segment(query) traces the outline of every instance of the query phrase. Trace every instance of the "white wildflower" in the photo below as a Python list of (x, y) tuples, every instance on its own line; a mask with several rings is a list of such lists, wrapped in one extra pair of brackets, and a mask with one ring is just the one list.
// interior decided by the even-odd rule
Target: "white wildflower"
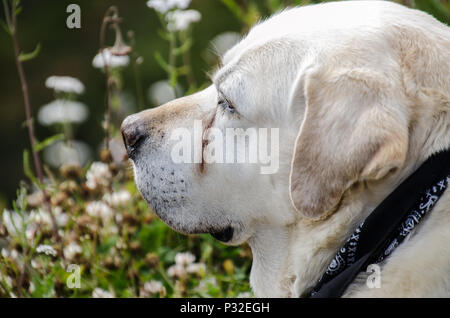
[(201, 20), (201, 13), (196, 10), (179, 10), (173, 11), (168, 13), (166, 17), (167, 25), (168, 30), (173, 32), (174, 31), (182, 31), (187, 29), (191, 23), (197, 22)]
[(111, 208), (108, 205), (103, 202), (99, 201), (95, 201), (88, 203), (86, 207), (86, 211), (89, 215), (93, 217), (97, 217), (101, 219), (105, 222), (110, 221), (113, 216), (113, 212)]
[(70, 218), (68, 214), (64, 213), (60, 213), (55, 215), (56, 223), (58, 227), (62, 227), (66, 226)]
[[(119, 230), (119, 228), (115, 225), (111, 223), (109, 223), (108, 226), (105, 226), (101, 227), (100, 231), (101, 235), (106, 236), (108, 236), (112, 234), (118, 234)], [(105, 220), (104, 222), (106, 222)]]
[[(39, 210), (32, 210), (30, 213), (29, 217), (33, 222), (42, 226), (51, 227), (52, 225), (52, 221), (50, 215), (48, 211), (41, 209), (37, 209)], [(53, 211), (55, 218), (57, 227), (64, 227), (67, 223), (69, 219), (69, 216), (65, 213), (64, 213), (60, 207), (54, 207)]]
[(43, 266), (41, 261), (36, 259), (32, 259), (31, 262), (31, 267), (35, 269), (42, 269)]
[(186, 268), (186, 272), (190, 274), (204, 274), (206, 271), (206, 267), (204, 263), (191, 263), (193, 264), (188, 264)]
[(170, 277), (178, 277), (178, 278), (186, 276), (186, 272), (184, 266), (179, 264), (177, 264), (170, 266), (167, 271), (169, 276)]
[(115, 297), (114, 294), (108, 291), (104, 290), (100, 288), (95, 288), (92, 293), (92, 297), (95, 298), (113, 298)]
[(6, 248), (2, 248), (1, 253), (2, 257), (7, 258), (9, 258), (15, 260), (17, 259), (19, 255), (17, 251), (15, 249), (11, 250), (10, 250)]
[(52, 221), (49, 213), (41, 209), (37, 209), (39, 210), (32, 210), (30, 214), (30, 218), (33, 222), (42, 226), (44, 226), (48, 227), (52, 226)]
[(113, 55), (109, 49), (104, 49), (103, 52), (98, 53), (94, 58), (92, 62), (92, 64), (95, 68), (104, 69), (105, 65), (105, 61), (107, 66), (111, 68), (115, 68), (124, 67), (128, 65), (130, 60), (128, 55)]
[(123, 217), (122, 214), (117, 213), (115, 216), (115, 221), (118, 225), (119, 224), (123, 221)]
[(128, 203), (131, 199), (132, 198), (130, 192), (126, 190), (122, 190), (120, 191), (111, 193), (108, 193), (103, 196), (103, 200), (109, 204), (110, 205), (114, 207), (122, 206)]
[(143, 289), (146, 293), (151, 294), (155, 294), (163, 292), (164, 288), (163, 284), (160, 281), (152, 280), (148, 282), (147, 282), (144, 284)]
[(25, 230), (26, 237), (28, 240), (32, 240), (34, 237), (36, 233), (37, 227), (35, 224), (30, 224), (29, 226), (28, 224), (26, 231)]
[(13, 281), (11, 277), (9, 276), (5, 276), (4, 279), (4, 281), (9, 288), (12, 288), (13, 286)]
[(44, 244), (40, 244), (36, 249), (37, 252), (40, 253), (44, 253), (45, 255), (56, 256), (57, 254), (57, 252), (52, 246)]
[(182, 9), (186, 9), (189, 5), (191, 1), (192, 0), (151, 0), (147, 1), (147, 6), (163, 14), (167, 13), (170, 10), (175, 8)]
[(38, 206), (43, 203), (44, 199), (44, 196), (43, 191), (39, 190), (36, 191), (28, 195), (26, 200), (29, 206), (33, 206), (34, 207)]
[(241, 37), (240, 33), (234, 32), (224, 32), (214, 37), (211, 41), (211, 42), (210, 46), (217, 56), (221, 57), (231, 48), (240, 41)]
[(64, 255), (67, 260), (72, 260), (76, 255), (81, 253), (82, 251), (82, 250), (81, 246), (76, 243), (72, 242), (66, 246), (63, 251)]
[(82, 82), (80, 81), (76, 78), (68, 76), (50, 76), (50, 77), (46, 79), (45, 86), (49, 88), (53, 89), (58, 92), (62, 92), (71, 93), (81, 94), (84, 92), (85, 88)]
[(122, 139), (117, 137), (115, 138), (111, 138), (109, 141), (109, 149), (111, 153), (112, 158), (115, 163), (119, 163), (119, 164), (128, 159), (127, 152), (124, 144)]
[(75, 165), (82, 166), (88, 161), (91, 156), (91, 151), (88, 145), (84, 142), (75, 140), (71, 140), (70, 142), (60, 141), (55, 142), (44, 150), (44, 160), (49, 164), (54, 167), (59, 167), (64, 164), (69, 165)]
[(83, 122), (87, 119), (88, 115), (88, 110), (86, 105), (80, 102), (67, 100), (58, 99), (41, 107), (38, 113), (38, 122), (45, 126), (50, 126), (54, 124), (61, 123), (74, 123), (78, 124)]
[(9, 234), (15, 236), (23, 229), (25, 219), (19, 214), (14, 211), (10, 211), (5, 209), (3, 212), (3, 223), (8, 231)]
[(100, 162), (93, 162), (86, 175), (87, 182), (86, 183), (87, 187), (91, 189), (95, 189), (100, 186), (108, 186), (109, 184), (109, 180), (110, 180), (112, 176), (108, 165), (104, 163)]
[(175, 89), (170, 85), (168, 81), (158, 81), (152, 84), (148, 90), (148, 97), (151, 102), (155, 105), (161, 105), (175, 99), (177, 95), (181, 96), (183, 92), (180, 86), (176, 84)]
[(115, 247), (118, 249), (126, 249), (127, 246), (121, 238), (120, 237), (116, 243)]
[(195, 290), (202, 291), (208, 290), (211, 286), (217, 286), (217, 279), (214, 277), (208, 277), (203, 279), (202, 279), (198, 285), (195, 289)]
[(192, 253), (188, 252), (184, 253), (177, 253), (175, 257), (175, 263), (179, 265), (185, 266), (194, 262), (195, 261), (195, 257)]

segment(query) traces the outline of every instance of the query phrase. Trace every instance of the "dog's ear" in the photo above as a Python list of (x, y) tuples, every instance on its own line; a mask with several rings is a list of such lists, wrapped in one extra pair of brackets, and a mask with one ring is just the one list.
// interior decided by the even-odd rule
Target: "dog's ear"
[(290, 176), (290, 196), (295, 209), (307, 217), (316, 219), (334, 210), (338, 205), (345, 191), (357, 181), (380, 179), (389, 172), (403, 166), (408, 148), (408, 117), (405, 106), (401, 101), (401, 93), (384, 77), (371, 70), (363, 69), (341, 69), (330, 71), (315, 70), (307, 71), (295, 88), (291, 104), (298, 102), (306, 104), (306, 111), (295, 144)]

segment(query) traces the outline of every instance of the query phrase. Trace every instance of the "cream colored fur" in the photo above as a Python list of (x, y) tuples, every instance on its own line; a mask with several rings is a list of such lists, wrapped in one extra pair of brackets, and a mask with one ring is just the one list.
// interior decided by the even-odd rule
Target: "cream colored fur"
[[(371, 211), (430, 155), (450, 146), (450, 29), (427, 14), (385, 1), (344, 1), (286, 10), (255, 26), (246, 37), (222, 57), (223, 65), (213, 77), (214, 84), (201, 92), (128, 117), (122, 127), (138, 126), (150, 135), (133, 161), (137, 186), (157, 214), (173, 228), (184, 233), (208, 232), (230, 226), (235, 230), (229, 244), (249, 243), (254, 254), (250, 283), (257, 297), (296, 297), (305, 295), (316, 283), (336, 252), (353, 230)], [(364, 272), (351, 284), (344, 297), (450, 297), (450, 191), (447, 190), (431, 213), (415, 231), (381, 266), (381, 288), (368, 288)], [(177, 127), (191, 127), (195, 118), (224, 131), (228, 127), (276, 127), (280, 129), (280, 169), (275, 175), (260, 175), (258, 166), (211, 164), (200, 167), (196, 164), (173, 164), (169, 155), (173, 142), (169, 140), (170, 133)], [(232, 101), (238, 115), (229, 114), (217, 108), (218, 88)]]

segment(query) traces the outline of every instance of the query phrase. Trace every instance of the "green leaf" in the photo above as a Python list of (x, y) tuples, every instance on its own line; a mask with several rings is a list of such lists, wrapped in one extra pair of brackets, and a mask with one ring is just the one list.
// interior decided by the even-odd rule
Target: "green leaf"
[(168, 64), (157, 50), (154, 55), (157, 62), (166, 72), (170, 72), (169, 71), (170, 68)]
[(0, 19), (0, 26), (10, 35), (12, 35), (12, 33), (11, 29), (4, 21)]
[(224, 5), (228, 7), (228, 8), (241, 22), (245, 22), (246, 20), (245, 14), (243, 11), (236, 2), (235, 0), (221, 0)]
[(114, 235), (115, 236), (111, 236), (105, 239), (103, 243), (97, 246), (97, 253), (102, 254), (107, 254), (110, 250), (111, 248), (115, 246), (118, 240), (118, 236)]
[(281, 9), (282, 8), (282, 4), (281, 4), (280, 0), (268, 0), (267, 3), (267, 5), (270, 11), (273, 13)]
[(32, 52), (28, 53), (21, 53), (19, 56), (20, 61), (23, 62), (33, 59), (39, 54), (41, 47), (40, 43), (38, 43), (36, 47)]
[(415, 7), (419, 9), (427, 12), (434, 16), (437, 19), (447, 24), (450, 24), (450, 12), (440, 1), (436, 0), (415, 0), (414, 3)]
[(192, 39), (189, 38), (179, 47), (173, 50), (173, 54), (177, 56), (181, 55), (186, 52), (191, 48), (192, 44)]
[(171, 86), (175, 89), (178, 79), (178, 73), (177, 68), (173, 67), (171, 67), (169, 68), (170, 72), (169, 81), (170, 86)]
[(189, 72), (189, 66), (185, 65), (187, 66), (182, 66), (177, 68), (177, 73), (179, 76), (188, 74)]
[(171, 35), (168, 33), (162, 30), (158, 30), (158, 32), (157, 32), (159, 36), (163, 39), (167, 41), (171, 41), (170, 40)]
[(17, 16), (21, 13), (22, 9), (22, 7), (17, 7), (14, 13), (15, 15), (16, 16)]
[[(21, 127), (22, 128), (27, 128), (28, 126), (28, 120), (26, 120), (22, 122)], [(33, 128), (34, 124), (34, 118), (31, 118), (30, 123), (31, 121), (31, 125)]]
[(29, 152), (26, 148), (23, 153), (23, 166), (25, 175), (34, 183), (38, 185), (39, 185), (39, 183), (37, 179), (34, 175), (30, 165), (29, 154)]
[(47, 138), (44, 140), (35, 144), (34, 147), (34, 151), (38, 152), (49, 146), (55, 142), (60, 140), (64, 139), (64, 134), (60, 133)]

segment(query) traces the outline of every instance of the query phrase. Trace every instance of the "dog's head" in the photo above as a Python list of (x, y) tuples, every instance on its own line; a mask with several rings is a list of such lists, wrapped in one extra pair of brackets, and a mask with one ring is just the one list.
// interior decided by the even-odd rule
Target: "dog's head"
[[(292, 224), (299, 216), (317, 219), (332, 212), (338, 205), (345, 191), (358, 181), (379, 179), (402, 166), (408, 149), (408, 126), (409, 114), (398, 88), (397, 79), (388, 56), (379, 55), (376, 59), (364, 59), (364, 55), (373, 56), (374, 51), (382, 52), (386, 43), (375, 36), (368, 39), (363, 32), (354, 32), (335, 39), (337, 32), (321, 25), (326, 23), (326, 12), (319, 22), (312, 19), (313, 7), (308, 9), (294, 9), (280, 14), (253, 28), (249, 35), (227, 53), (222, 59), (223, 65), (213, 76), (213, 84), (199, 93), (170, 102), (162, 106), (129, 116), (122, 124), (124, 140), (134, 167), (136, 183), (143, 196), (162, 220), (175, 229), (184, 233), (210, 233), (221, 241), (236, 244), (246, 241), (265, 225), (280, 227)], [(303, 21), (296, 31), (291, 28)]]

